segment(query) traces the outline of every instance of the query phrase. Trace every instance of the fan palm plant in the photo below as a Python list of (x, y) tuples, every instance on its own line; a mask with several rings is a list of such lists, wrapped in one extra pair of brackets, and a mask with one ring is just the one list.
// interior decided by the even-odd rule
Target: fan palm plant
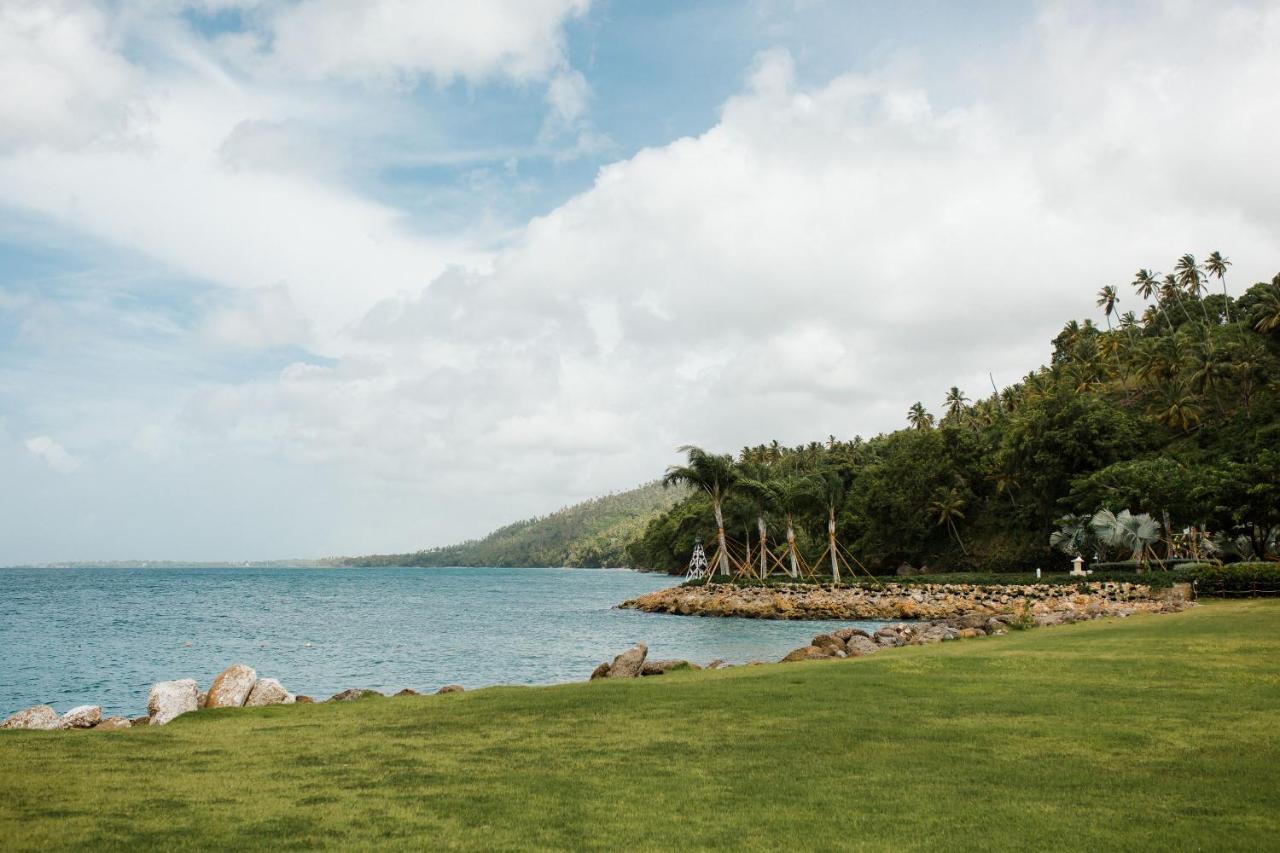
[(723, 507), (724, 500), (737, 483), (739, 477), (731, 456), (713, 454), (693, 445), (686, 445), (679, 448), (679, 452), (686, 454), (687, 464), (668, 467), (662, 481), (664, 486), (685, 485), (701, 490), (710, 497), (717, 527), (717, 572), (723, 575), (729, 574), (729, 562), (725, 529)]
[(1159, 541), (1161, 527), (1149, 514), (1131, 514), (1128, 509), (1123, 509), (1118, 515), (1105, 508), (1096, 512), (1090, 521), (1090, 525), (1101, 544), (1128, 551), (1132, 560), (1145, 562), (1145, 558), (1152, 545)]
[(1049, 545), (1070, 556), (1095, 556), (1097, 552), (1097, 538), (1089, 523), (1090, 517), (1086, 515), (1068, 515), (1058, 520), (1059, 529), (1050, 534)]

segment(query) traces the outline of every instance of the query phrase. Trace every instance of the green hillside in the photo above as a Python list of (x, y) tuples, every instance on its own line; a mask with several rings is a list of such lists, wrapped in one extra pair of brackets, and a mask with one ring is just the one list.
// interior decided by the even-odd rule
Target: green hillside
[(407, 554), (375, 555), (341, 559), (339, 564), (349, 566), (493, 566), (506, 567), (529, 566), (618, 567), (628, 565), (625, 552), (626, 545), (640, 536), (650, 521), (672, 507), (688, 494), (682, 488), (664, 489), (660, 483), (653, 482), (631, 490), (599, 497), (561, 509), (546, 516), (519, 521), (498, 529), (481, 539)]

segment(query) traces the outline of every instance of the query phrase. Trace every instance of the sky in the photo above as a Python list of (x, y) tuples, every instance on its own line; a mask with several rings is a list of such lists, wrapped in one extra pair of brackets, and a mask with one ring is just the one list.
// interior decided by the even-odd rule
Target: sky
[(0, 0), (0, 563), (133, 559), (242, 560), (408, 551), (481, 535), (497, 525), (657, 478), (687, 442), (726, 452), (775, 439), (790, 444), (898, 429), (916, 399), (936, 411), (951, 384), (974, 396), (1015, 381), (1048, 358), (1051, 339), (1067, 319), (1093, 317), (1099, 287), (1121, 285), (1121, 310), (1142, 308), (1128, 283), (1139, 266), (1168, 271), (1179, 254), (1221, 250), (1235, 262), (1226, 284), (1236, 292), (1280, 270), (1280, 2), (1131, 3), (520, 0)]

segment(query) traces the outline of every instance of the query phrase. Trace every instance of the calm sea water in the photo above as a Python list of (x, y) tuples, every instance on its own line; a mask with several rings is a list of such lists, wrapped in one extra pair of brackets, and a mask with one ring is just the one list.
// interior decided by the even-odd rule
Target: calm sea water
[(638, 641), (648, 644), (651, 657), (738, 661), (775, 660), (823, 630), (850, 623), (796, 622), (668, 616), (617, 610), (613, 606), (630, 597), (676, 583), (673, 577), (618, 570), (560, 569), (208, 569), (0, 569), (0, 716), (42, 702), (62, 711), (79, 704), (102, 704), (105, 713), (143, 714), (148, 690), (153, 682), (193, 676), (203, 687), (228, 664), (240, 661), (282, 681), (288, 689), (321, 698), (351, 686), (393, 692), (407, 686), (425, 692), (453, 682), (472, 688), (498, 684), (542, 684), (586, 679), (595, 665)]

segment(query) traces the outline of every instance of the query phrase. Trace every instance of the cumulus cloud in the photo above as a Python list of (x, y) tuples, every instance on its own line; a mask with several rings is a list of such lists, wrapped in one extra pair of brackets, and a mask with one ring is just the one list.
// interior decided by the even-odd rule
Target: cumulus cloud
[[(1222, 249), (1235, 259), (1234, 282), (1270, 278), (1280, 254), (1280, 168), (1272, 150), (1280, 132), (1280, 9), (1273, 5), (1170, 5), (1137, 20), (1087, 5), (1053, 6), (1015, 42), (979, 57), (944, 98), (898, 67), (802, 83), (786, 51), (762, 53), (709, 129), (605, 166), (589, 190), (530, 222), (492, 257), (407, 230), (393, 205), (367, 201), (349, 189), (261, 167), (291, 150), (278, 125), (242, 125), (250, 102), (279, 122), (280, 102), (242, 91), (202, 100), (200, 114), (176, 106), (156, 111), (157, 154), (146, 158), (33, 155), (0, 161), (0, 193), (244, 293), (205, 327), (215, 340), (254, 345), (313, 339), (330, 360), (287, 367), (271, 380), (206, 384), (187, 395), (171, 428), (212, 454), (220, 447), (334, 475), (362, 497), (349, 507), (343, 550), (410, 547), (482, 533), (489, 525), (658, 475), (681, 442), (726, 449), (776, 438), (788, 443), (895, 428), (914, 399), (936, 410), (948, 385), (984, 394), (990, 370), (1003, 385), (1043, 361), (1062, 321), (1090, 313), (1098, 286), (1128, 282), (1135, 267), (1164, 265), (1183, 252)], [(331, 53), (324, 74), (380, 79), (474, 73), (446, 53), (432, 66), (392, 39), (386, 62)], [(488, 67), (543, 77), (563, 71), (554, 47)], [(554, 112), (580, 122), (584, 95), (569, 77)]]
[[(255, 391), (245, 406), (226, 401), (238, 419), (273, 427), (322, 454), (357, 455), (373, 469), (460, 481), (482, 476), (547, 495), (622, 485), (654, 475), (684, 440), (730, 448), (775, 437), (791, 442), (895, 428), (915, 398), (936, 409), (947, 385), (983, 394), (991, 371), (1006, 384), (1044, 360), (1049, 340), (1064, 319), (1088, 313), (1098, 285), (1126, 281), (1135, 267), (1221, 246), (1259, 278), (1280, 254), (1280, 241), (1256, 189), (1280, 178), (1267, 152), (1280, 130), (1280, 106), (1270, 94), (1280, 80), (1280, 60), (1265, 46), (1280, 33), (1276, 10), (1234, 11), (1210, 23), (1178, 9), (1140, 28), (1103, 27), (1090, 13), (1055, 10), (1028, 36), (1035, 50), (990, 60), (1015, 69), (961, 103), (941, 107), (915, 81), (888, 74), (845, 74), (813, 87), (799, 85), (786, 52), (764, 53), (712, 129), (603, 168), (593, 188), (528, 225), (520, 239), (495, 257), (491, 273), (447, 273), (421, 293), (388, 299), (348, 332), (357, 355), (337, 367)], [(1225, 104), (1258, 132), (1226, 133), (1182, 121), (1208, 103)], [(333, 413), (321, 433), (302, 430), (325, 399), (358, 400), (359, 417)], [(1214, 191), (1190, 174), (1202, 169), (1234, 182), (1234, 164), (1250, 164), (1250, 182)], [(1193, 33), (1203, 49), (1193, 59), (1159, 50)], [(1053, 91), (1055, 108), (1028, 107), (1031, 94)]]
[(59, 0), (5, 0), (0, 3), (0, 149), (33, 145), (76, 147), (100, 139), (125, 139), (134, 131), (140, 105), (137, 98), (143, 75), (114, 49), (116, 38), (103, 14), (93, 6)]
[(59, 473), (64, 474), (69, 474), (80, 468), (80, 462), (63, 448), (59, 443), (49, 436), (42, 435), (29, 438), (25, 442), (26, 449), (32, 456), (40, 460)]
[(584, 13), (590, 0), (474, 0), (462, 4), (440, 0), (371, 0), (355, 4), (341, 0), (304, 0), (275, 8), (265, 22), (269, 41), (263, 52), (266, 64), (281, 73), (312, 78), (337, 77), (397, 85), (413, 85), (423, 76), (445, 84), (458, 77), (479, 80), (501, 75), (518, 80), (542, 79), (565, 64), (562, 29), (565, 19)]

